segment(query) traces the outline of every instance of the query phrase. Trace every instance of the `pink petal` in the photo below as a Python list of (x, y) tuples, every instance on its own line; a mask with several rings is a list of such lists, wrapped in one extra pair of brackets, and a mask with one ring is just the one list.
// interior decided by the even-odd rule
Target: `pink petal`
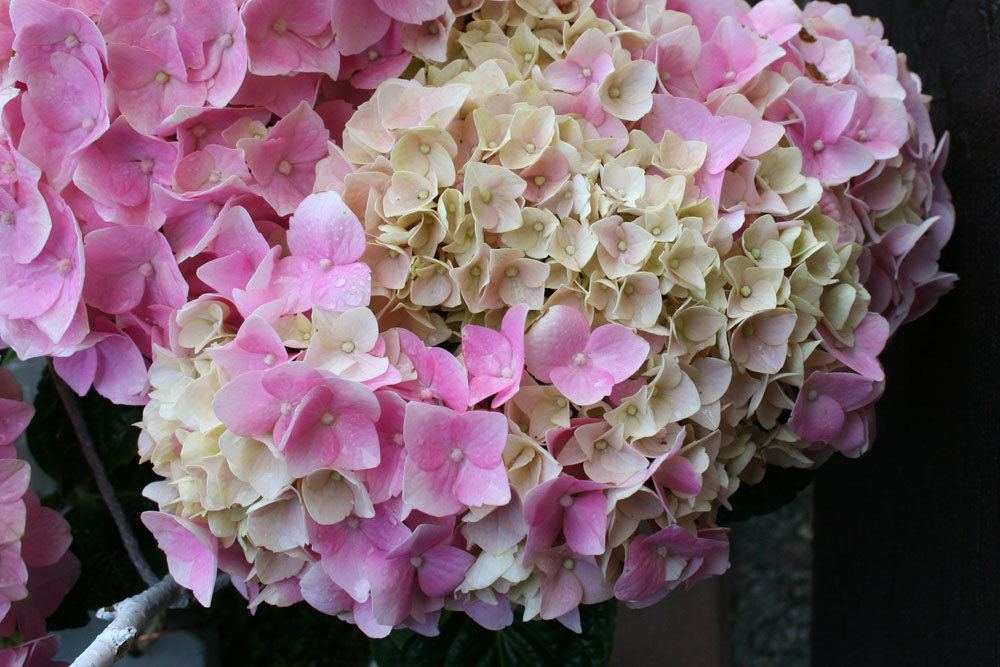
[(386, 14), (392, 18), (404, 23), (417, 24), (432, 20), (444, 14), (448, 6), (446, 0), (374, 0), (375, 4)]
[(592, 492), (575, 496), (572, 503), (565, 511), (563, 529), (567, 544), (573, 552), (583, 555), (602, 555), (605, 550), (605, 539), (608, 523), (608, 501), (602, 492)]
[(213, 409), (226, 427), (238, 435), (249, 437), (265, 435), (270, 433), (281, 414), (280, 404), (266, 391), (262, 382), (264, 371), (254, 371), (240, 375), (226, 384), (217, 392), (213, 402)]
[(584, 315), (574, 308), (560, 305), (550, 307), (548, 312), (532, 326), (525, 336), (525, 352), (528, 371), (539, 380), (545, 382), (549, 382), (551, 371), (555, 368), (569, 365), (574, 356), (584, 350), (590, 335), (590, 327)]
[(154, 535), (160, 547), (167, 556), (169, 571), (176, 581), (182, 586), (191, 590), (197, 600), (205, 607), (210, 606), (216, 579), (218, 547), (216, 538), (203, 526), (183, 518), (159, 512), (144, 512), (141, 516), (142, 521)]
[(455, 496), (464, 506), (473, 507), (486, 506), (501, 506), (507, 504), (511, 498), (510, 487), (506, 470), (502, 464), (492, 468), (481, 468), (471, 463), (467, 463), (459, 467), (453, 488)]
[(579, 579), (569, 570), (559, 567), (553, 575), (548, 575), (542, 578), (541, 589), (542, 596), (541, 611), (541, 619), (550, 620), (563, 615), (577, 608), (583, 599), (583, 587)]
[(466, 573), (475, 561), (475, 556), (461, 549), (447, 546), (438, 546), (421, 554), (422, 562), (417, 574), (420, 587), (426, 595), (433, 597), (442, 597), (451, 595), (461, 583)]
[(462, 511), (467, 507), (454, 496), (452, 491), (458, 472), (457, 466), (445, 464), (434, 470), (422, 470), (411, 457), (407, 459), (404, 465), (403, 501), (412, 507), (432, 516), (448, 516)]
[(619, 383), (629, 378), (644, 362), (649, 351), (649, 344), (627, 327), (619, 324), (606, 324), (593, 331), (585, 349), (589, 363), (611, 375), (614, 383)]
[(590, 365), (580, 366), (572, 364), (553, 369), (550, 374), (553, 385), (568, 399), (574, 403), (581, 406), (590, 405), (609, 395), (615, 383), (612, 375), (608, 372)]

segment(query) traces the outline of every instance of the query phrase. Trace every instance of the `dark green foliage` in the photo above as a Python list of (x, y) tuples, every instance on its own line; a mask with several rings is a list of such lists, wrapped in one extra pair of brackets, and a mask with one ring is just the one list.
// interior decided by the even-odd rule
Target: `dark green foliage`
[(379, 667), (502, 667), (517, 665), (536, 667), (602, 667), (608, 663), (612, 647), (617, 606), (614, 600), (597, 605), (581, 607), (583, 631), (579, 636), (555, 621), (516, 622), (509, 628), (496, 632), (485, 630), (463, 614), (446, 612), (441, 620), (439, 636), (430, 638), (408, 631), (393, 632), (387, 639), (372, 641), (372, 655)]
[(720, 508), (717, 519), (720, 525), (727, 525), (772, 512), (791, 502), (803, 490), (811, 483), (815, 475), (815, 470), (792, 468), (784, 468), (772, 465), (768, 467), (762, 481), (754, 485), (742, 484), (737, 491), (729, 500), (733, 510)]
[[(43, 499), (44, 504), (63, 512), (72, 529), (73, 539), (71, 550), (81, 562), (81, 577), (47, 626), (53, 630), (84, 625), (88, 620), (88, 612), (140, 592), (145, 586), (126, 555), (119, 534), (109, 513), (99, 494), (90, 469), (82, 455), (76, 437), (57, 394), (51, 373), (47, 371), (42, 378), (35, 403), (36, 415), (28, 429), (29, 448), (39, 467), (57, 482), (57, 492)], [(139, 466), (136, 445), (139, 430), (132, 425), (141, 418), (141, 409), (114, 405), (92, 392), (79, 402), (103, 463), (149, 563), (156, 569), (165, 573), (165, 562), (154, 541), (138, 519), (142, 511), (155, 509), (155, 505), (141, 496), (142, 487), (156, 478), (148, 466)]]
[(230, 586), (216, 593), (211, 609), (203, 609), (193, 602), (188, 609), (170, 612), (166, 623), (170, 628), (190, 630), (202, 636), (208, 648), (207, 664), (240, 667), (264, 665), (268, 667), (367, 667), (370, 659), (367, 639), (356, 627), (321, 613), (302, 603), (284, 609), (262, 604), (253, 616), (247, 609), (247, 602)]

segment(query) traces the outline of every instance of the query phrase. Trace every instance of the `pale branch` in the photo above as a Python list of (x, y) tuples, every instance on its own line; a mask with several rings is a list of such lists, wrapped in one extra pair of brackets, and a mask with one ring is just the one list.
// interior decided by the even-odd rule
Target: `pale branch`
[(149, 586), (156, 584), (159, 579), (141, 553), (138, 543), (98, 454), (75, 394), (56, 374), (50, 366), (55, 386), (65, 411), (72, 425), (83, 455), (92, 471), (100, 494), (113, 519), (131, 562), (145, 583)]
[(186, 593), (171, 577), (167, 576), (142, 593), (126, 599), (98, 612), (98, 617), (111, 621), (86, 649), (73, 662), (71, 667), (108, 667), (125, 655), (141, 632), (147, 628), (157, 616), (184, 598)]

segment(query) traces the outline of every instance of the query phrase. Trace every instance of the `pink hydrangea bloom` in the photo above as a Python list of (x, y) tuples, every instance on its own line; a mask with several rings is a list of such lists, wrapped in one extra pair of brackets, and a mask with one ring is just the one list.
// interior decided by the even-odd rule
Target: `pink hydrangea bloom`
[(874, 156), (863, 144), (847, 136), (845, 131), (851, 123), (859, 96), (856, 90), (837, 90), (802, 77), (793, 81), (787, 92), (784, 103), (776, 105), (771, 112), (774, 118), (790, 121), (787, 130), (790, 139), (803, 153), (805, 173), (814, 176), (827, 185), (838, 185), (867, 171), (874, 163)]
[(525, 340), (527, 368), (539, 381), (550, 381), (570, 400), (580, 405), (589, 405), (610, 394), (614, 385), (629, 378), (644, 362), (649, 350), (649, 344), (628, 328), (617, 324), (605, 324), (591, 331), (584, 315), (570, 306), (555, 306), (529, 330)]
[(495, 395), (492, 407), (497, 408), (510, 399), (519, 388), (524, 366), (524, 329), (528, 308), (522, 305), (510, 309), (504, 316), (499, 332), (470, 324), (463, 329), (463, 358), (470, 375), (469, 389), (470, 393), (469, 402), (473, 405), (490, 396)]
[(440, 599), (452, 593), (459, 585), (475, 560), (474, 556), (460, 548), (448, 545), (454, 528), (450, 524), (425, 524), (419, 525), (406, 540), (387, 553), (378, 570), (372, 595), (375, 615), (379, 622), (392, 626), (403, 622), (411, 613), (413, 606), (421, 604), (418, 597), (425, 596), (431, 599)]
[(79, 228), (68, 206), (46, 185), (41, 190), (52, 220), (52, 229), (41, 252), (26, 264), (17, 263), (10, 255), (0, 252), (0, 323), (0, 336), (26, 357), (50, 353), (64, 337), (80, 335), (73, 325), (82, 305), (81, 299), (84, 285), (85, 261), (83, 245)]
[(333, 41), (330, 0), (309, 0), (293, 4), (278, 0), (249, 0), (242, 7), (242, 17), (246, 27), (250, 58), (249, 68), (252, 73), (260, 75), (285, 75), (295, 72), (322, 72), (333, 78), (337, 77), (340, 64), (340, 53)]
[(407, 405), (403, 433), (407, 456), (404, 471), (403, 500), (415, 508), (434, 516), (447, 516), (467, 507), (506, 504), (510, 499), (510, 490), (501, 456), (506, 443), (507, 421), (501, 414), (477, 411), (458, 413), (448, 408), (414, 402)]
[(147, 388), (147, 365), (142, 353), (132, 339), (107, 319), (101, 318), (96, 320), (89, 337), (91, 344), (70, 356), (53, 359), (54, 368), (61, 378), (78, 394), (84, 396), (92, 386), (97, 392), (116, 403), (125, 405), (146, 403), (145, 392)]
[(28, 263), (42, 251), (51, 231), (52, 223), (45, 201), (40, 193), (38, 184), (41, 174), (37, 167), (13, 149), (1, 148), (0, 158), (5, 166), (0, 168), (7, 173), (0, 184), (0, 243), (6, 248), (16, 263)]
[(246, 437), (272, 436), (277, 447), (283, 454), (293, 475), (302, 476), (322, 467), (362, 470), (377, 467), (379, 460), (379, 443), (374, 423), (378, 418), (380, 409), (373, 393), (362, 385), (337, 378), (309, 368), (300, 362), (291, 362), (268, 370), (246, 372), (223, 386), (216, 396), (213, 406), (224, 424), (236, 434)]
[(278, 269), (279, 279), (289, 298), (288, 308), (294, 311), (305, 310), (314, 305), (330, 310), (339, 311), (368, 304), (370, 292), (370, 268), (358, 262), (364, 250), (364, 234), (359, 222), (336, 193), (320, 193), (309, 196), (299, 205), (291, 219), (288, 240), (291, 256), (281, 260)]
[(610, 39), (599, 29), (592, 28), (583, 33), (568, 52), (565, 59), (555, 61), (545, 69), (545, 77), (558, 89), (573, 93), (579, 93), (591, 84), (600, 84), (614, 68), (612, 61), (613, 47)]
[(125, 117), (120, 117), (106, 133), (83, 152), (73, 180), (76, 186), (91, 199), (96, 211), (102, 218), (121, 224), (140, 226), (157, 229), (167, 217), (153, 196), (156, 189), (169, 183), (177, 157), (176, 145), (163, 140), (141, 134), (131, 126)]
[(0, 369), (0, 564), (3, 574), (0, 578), (0, 637), (11, 637), (16, 633), (26, 640), (37, 640), (45, 635), (45, 619), (54, 612), (79, 575), (79, 563), (68, 550), (72, 539), (69, 525), (58, 512), (42, 505), (34, 492), (27, 490), (31, 473), (28, 463), (16, 457), (12, 444), (26, 427), (34, 412), (32, 407), (20, 401), (21, 391), (17, 382), (7, 369)]
[[(580, 633), (579, 607), (582, 604), (594, 604), (612, 598), (612, 591), (593, 556), (583, 556), (574, 553), (566, 547), (560, 547), (537, 555), (538, 568), (542, 574), (540, 587), (541, 601), (540, 617), (547, 620), (559, 619)], [(569, 615), (569, 619), (562, 618)]]
[(853, 427), (851, 413), (872, 403), (881, 394), (879, 385), (862, 376), (851, 373), (837, 372), (814, 372), (806, 380), (796, 400), (789, 423), (798, 435), (811, 441), (832, 442), (848, 429)]
[(615, 585), (615, 594), (619, 599), (640, 603), (653, 601), (669, 590), (682, 583), (692, 584), (700, 578), (725, 571), (728, 567), (728, 542), (716, 531), (700, 531), (706, 535), (694, 534), (678, 526), (668, 526), (652, 535), (638, 536), (632, 540), (622, 575)]
[(580, 480), (565, 474), (533, 488), (525, 500), (524, 513), (528, 528), (526, 552), (531, 554), (548, 549), (554, 545), (561, 533), (566, 543), (574, 553), (585, 555), (602, 555), (605, 550), (605, 540), (608, 524), (608, 501), (604, 493), (604, 485), (587, 480)]
[(168, 243), (162, 234), (142, 227), (128, 226), (110, 226), (87, 234), (84, 246), (89, 269), (84, 287), (86, 301), (110, 315), (145, 309), (159, 305), (174, 309), (183, 305), (187, 296), (187, 285), (179, 271)]
[(326, 156), (328, 133), (320, 117), (303, 102), (296, 109), (276, 123), (265, 138), (250, 138), (241, 140), (238, 145), (245, 153), (248, 166), (260, 188), (263, 196), (279, 215), (288, 215), (311, 193), (317, 162)]

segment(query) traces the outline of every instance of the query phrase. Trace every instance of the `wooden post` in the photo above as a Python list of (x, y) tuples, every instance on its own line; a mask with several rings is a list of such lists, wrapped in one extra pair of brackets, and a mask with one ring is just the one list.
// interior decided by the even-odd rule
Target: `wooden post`
[(960, 274), (959, 285), (932, 314), (900, 331), (887, 354), (888, 390), (879, 412), (878, 434), (874, 450), (857, 462), (833, 462), (819, 474), (816, 490), (813, 652), (814, 667), (905, 665), (1000, 665), (1000, 357), (1000, 3), (996, 0), (852, 0), (854, 11), (882, 17), (893, 46), (909, 54), (911, 67), (923, 77), (926, 92), (935, 97), (933, 116), (937, 131), (950, 130), (953, 136), (950, 165), (946, 173), (957, 207), (957, 231), (941, 265)]

